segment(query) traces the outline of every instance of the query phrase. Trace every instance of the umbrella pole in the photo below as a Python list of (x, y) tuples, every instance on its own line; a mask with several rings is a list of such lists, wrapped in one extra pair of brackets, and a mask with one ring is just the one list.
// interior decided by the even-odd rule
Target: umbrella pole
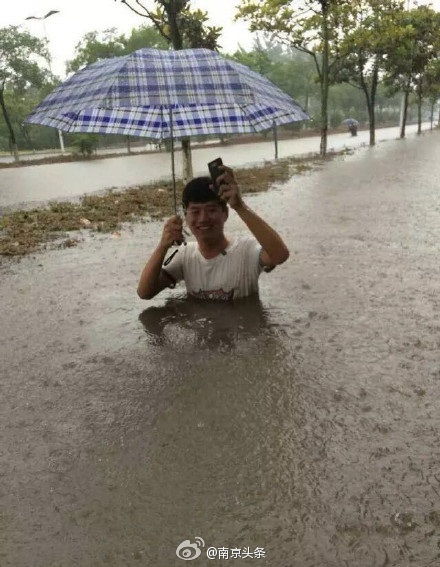
[(169, 116), (170, 122), (171, 149), (171, 155), (172, 177), (173, 192), (174, 206), (174, 212), (177, 216), (177, 206), (176, 189), (175, 166), (174, 144), (173, 129), (173, 122), (172, 107), (170, 106)]
[(275, 121), (273, 121), (273, 130), (275, 149), (275, 159), (278, 159), (278, 139), (277, 130), (277, 126)]

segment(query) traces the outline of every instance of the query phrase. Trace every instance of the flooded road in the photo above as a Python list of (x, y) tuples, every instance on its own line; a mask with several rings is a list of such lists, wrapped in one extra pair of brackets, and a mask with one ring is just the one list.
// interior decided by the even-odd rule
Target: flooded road
[[(56, 199), (65, 199), (114, 187), (120, 187), (147, 183), (161, 179), (169, 179), (171, 175), (170, 153), (156, 153), (154, 154), (134, 155), (100, 160), (21, 167), (0, 170), (0, 208), (17, 206), (24, 202), (38, 202)], [(208, 161), (221, 154), (224, 162), (236, 167), (274, 158), (274, 141), (256, 143), (193, 149), (193, 164), (195, 175), (205, 175)], [(279, 140), (279, 156), (305, 155), (319, 152), (320, 140), (317, 136), (292, 140)], [(346, 147), (357, 147), (363, 144), (368, 144), (369, 135), (367, 131), (360, 131), (357, 137), (353, 138), (347, 133), (329, 135), (328, 148), (338, 151)], [(399, 135), (399, 128), (377, 129), (377, 141), (396, 139)], [(176, 152), (176, 169), (178, 173), (182, 171), (181, 152)], [(410, 137), (416, 133), (417, 125), (412, 125), (407, 127), (407, 132)], [(428, 130), (430, 123), (423, 123), (423, 129)]]
[[(191, 565), (208, 565), (207, 548), (217, 550), (214, 565), (266, 565), (272, 567), (425, 567), (440, 564), (440, 413), (439, 223), (440, 132), (385, 144), (328, 163), (269, 192), (245, 197), (249, 205), (280, 230), (293, 253), (287, 263), (261, 278), (260, 301), (244, 301), (231, 305), (204, 305), (183, 300), (181, 287), (147, 303), (134, 296), (140, 269), (158, 239), (159, 223), (138, 224), (115, 239), (98, 234), (74, 248), (43, 253), (16, 263), (3, 262), (0, 269), (2, 391), (1, 514), (1, 567), (172, 567), (186, 564), (176, 556), (176, 548), (187, 540), (202, 551)], [(244, 229), (232, 213), (227, 226), (232, 237)]]

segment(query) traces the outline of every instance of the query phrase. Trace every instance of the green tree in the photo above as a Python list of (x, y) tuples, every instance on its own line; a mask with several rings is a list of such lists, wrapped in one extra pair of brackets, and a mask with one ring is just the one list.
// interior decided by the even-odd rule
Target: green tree
[(98, 140), (99, 136), (95, 134), (80, 133), (82, 134), (74, 134), (71, 139), (72, 140), (72, 144), (76, 151), (80, 153), (84, 158), (91, 157), (96, 150), (98, 146)]
[(403, 119), (400, 137), (404, 139), (409, 96), (412, 91), (416, 93), (418, 103), (419, 127), (420, 132), (421, 114), (421, 107), (423, 95), (423, 77), (431, 62), (440, 56), (440, 14), (425, 6), (420, 6), (415, 9), (407, 11), (401, 11), (395, 20), (394, 35), (391, 40), (393, 47), (387, 50), (388, 55), (384, 63), (386, 72), (385, 81), (391, 92), (404, 91), (404, 108)]
[[(154, 26), (142, 26), (138, 28), (132, 29), (130, 35), (118, 35), (116, 28), (107, 29), (102, 32), (94, 31), (87, 33), (75, 47), (76, 53), (74, 59), (67, 62), (66, 69), (68, 73), (76, 71), (84, 66), (89, 65), (99, 60), (113, 57), (126, 55), (145, 47), (166, 49), (168, 45), (166, 41)], [(131, 153), (130, 137), (126, 135), (127, 152)]]
[(254, 47), (252, 51), (247, 51), (240, 47), (235, 53), (229, 56), (229, 58), (245, 65), (254, 71), (269, 78), (274, 65), (267, 49), (264, 49), (258, 39), (254, 44)]
[[(289, 0), (242, 0), (237, 13), (237, 17), (249, 21), (251, 31), (265, 31), (272, 34), (280, 41), (310, 55), (314, 60), (320, 84), (321, 112), (321, 140), (320, 149), (321, 155), (325, 155), (327, 151), (328, 111), (328, 103), (330, 80), (330, 73), (337, 60), (331, 58), (330, 46), (337, 43), (341, 30), (345, 28), (343, 22), (346, 7), (349, 2), (345, 0), (303, 0), (299, 1)], [(338, 53), (334, 48), (333, 53)]]
[(174, 49), (178, 50), (186, 48), (195, 48), (202, 47), (214, 50), (218, 49), (218, 42), (222, 29), (218, 27), (208, 26), (206, 23), (208, 19), (207, 13), (200, 10), (191, 10), (190, 5), (190, 0), (155, 0), (156, 9), (152, 10), (146, 7), (145, 3), (137, 0), (119, 0), (124, 4), (133, 12), (151, 21), (161, 35)]
[(5, 101), (5, 91), (13, 91), (17, 95), (21, 95), (30, 85), (41, 86), (46, 78), (47, 71), (40, 67), (41, 62), (48, 59), (48, 53), (45, 42), (20, 29), (17, 25), (0, 29), (0, 104), (5, 122), (7, 126), (9, 134), (10, 146), (14, 154), (15, 161), (19, 162), (18, 149), (15, 132), (10, 119)]
[[(206, 25), (208, 18), (207, 13), (200, 10), (190, 10), (190, 0), (155, 0), (156, 9), (154, 11), (147, 8), (146, 4), (138, 0), (119, 0), (133, 12), (147, 19), (152, 23), (167, 42), (176, 50), (187, 48), (198, 48), (202, 47), (214, 50), (219, 48), (218, 42), (222, 29)], [(183, 161), (183, 180), (188, 180), (193, 176), (190, 139), (182, 139)]]
[(36, 92), (40, 89), (30, 89), (19, 94), (11, 90), (7, 90), (4, 95), (5, 99), (5, 106), (7, 107), (9, 119), (16, 137), (17, 146), (21, 148), (34, 149), (34, 144), (31, 135), (29, 125), (23, 122), (24, 119), (38, 103), (34, 96), (32, 96), (32, 91)]
[(337, 82), (346, 82), (358, 88), (364, 93), (368, 112), (370, 133), (370, 138), (369, 142), (372, 147), (375, 143), (375, 129), (376, 119), (375, 115), (376, 99), (380, 75), (389, 51), (394, 49), (393, 40), (395, 36), (395, 19), (402, 9), (402, 2), (393, 0), (354, 0), (346, 10), (345, 24), (346, 28), (344, 36), (336, 46), (339, 65), (335, 65), (333, 80)]
[[(40, 86), (30, 85), (25, 88), (18, 91), (12, 87), (5, 89), (4, 96), (5, 105), (8, 110), (8, 115), (14, 131), (17, 145), (20, 149), (25, 148), (30, 150), (52, 148), (58, 144), (58, 138), (57, 131), (52, 128), (43, 126), (24, 123), (25, 118), (32, 112), (32, 110), (60, 83), (48, 74), (48, 81)], [(10, 134), (5, 121), (0, 118), (0, 149), (7, 151), (10, 147)]]
[(309, 56), (293, 48), (287, 48), (279, 43), (275, 43), (265, 37), (265, 41), (258, 37), (254, 42), (252, 51), (247, 51), (241, 48), (229, 57), (245, 65), (264, 76), (297, 101), (308, 111), (310, 98), (319, 96), (317, 89), (317, 74), (314, 65)]
[[(433, 128), (434, 114), (435, 107), (440, 99), (440, 58), (437, 58), (429, 63), (425, 72), (424, 79), (424, 91), (429, 101), (430, 109), (430, 115), (431, 129)], [(439, 126), (440, 124), (440, 113), (439, 115)]]
[(116, 28), (107, 29), (102, 32), (94, 31), (87, 33), (75, 47), (76, 53), (74, 59), (67, 62), (66, 67), (67, 73), (74, 72), (83, 67), (99, 60), (112, 57), (125, 55), (142, 48), (148, 47), (153, 48), (165, 49), (169, 46), (166, 41), (154, 27), (141, 26), (132, 30), (130, 36), (118, 35)]

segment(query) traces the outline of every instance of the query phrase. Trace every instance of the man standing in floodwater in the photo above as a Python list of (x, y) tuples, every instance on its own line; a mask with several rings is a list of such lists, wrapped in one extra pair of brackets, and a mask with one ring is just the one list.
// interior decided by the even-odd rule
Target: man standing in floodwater
[[(182, 230), (182, 219), (177, 215), (172, 217), (165, 222), (161, 239), (142, 272), (137, 291), (140, 298), (149, 300), (167, 287), (174, 287), (178, 281), (184, 280), (189, 296), (202, 299), (226, 301), (258, 293), (258, 277), (262, 271), (269, 271), (277, 265), (286, 261), (290, 253), (279, 234), (245, 204), (242, 197), (232, 169), (222, 165), (222, 174), (217, 178), (218, 194), (214, 189), (211, 178), (207, 177), (194, 178), (184, 187), (182, 201), (186, 223), (197, 240), (180, 248), (164, 263), (165, 256), (173, 243), (180, 243), (184, 240)], [(228, 217), (228, 205), (235, 210), (253, 236), (244, 236), (233, 239), (227, 238), (224, 233), (224, 225)]]

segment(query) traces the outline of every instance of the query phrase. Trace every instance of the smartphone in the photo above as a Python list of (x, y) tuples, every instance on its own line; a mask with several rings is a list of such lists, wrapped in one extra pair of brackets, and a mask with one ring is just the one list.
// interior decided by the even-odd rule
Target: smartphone
[(208, 168), (213, 182), (214, 190), (217, 194), (219, 190), (219, 187), (217, 183), (217, 178), (225, 172), (218, 167), (223, 165), (222, 159), (220, 157), (208, 163)]

